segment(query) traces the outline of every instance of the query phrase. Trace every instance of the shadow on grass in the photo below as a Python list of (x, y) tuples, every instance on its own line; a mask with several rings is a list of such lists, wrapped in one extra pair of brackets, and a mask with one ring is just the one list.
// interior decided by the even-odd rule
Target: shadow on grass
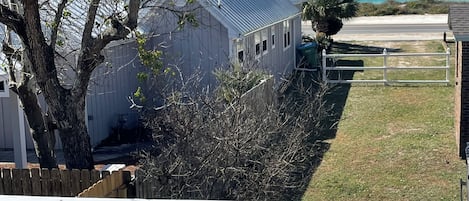
[[(318, 135), (314, 135), (309, 139), (311, 144), (308, 149), (313, 153), (311, 158), (304, 162), (304, 172), (308, 175), (304, 175), (307, 179), (305, 185), (298, 189), (297, 194), (293, 196), (291, 200), (301, 200), (308, 187), (311, 180), (316, 171), (321, 164), (324, 156), (332, 145), (326, 140), (334, 139), (337, 134), (339, 122), (342, 117), (351, 86), (350, 84), (330, 84), (326, 86), (328, 88), (323, 99), (325, 108), (328, 108), (329, 115), (321, 121), (319, 126), (320, 131)], [(325, 87), (321, 83), (321, 71), (316, 72), (296, 72), (293, 82), (297, 82), (305, 88), (313, 88), (317, 90), (321, 90), (320, 87)], [(351, 53), (347, 51), (354, 51), (354, 53), (380, 53), (383, 49), (379, 47), (371, 47), (355, 45), (351, 45), (343, 43), (339, 43), (334, 46), (333, 50), (338, 52), (333, 53)], [(346, 71), (340, 72), (336, 71), (328, 74), (328, 79), (335, 79), (352, 80), (356, 71)], [(361, 67), (365, 66), (362, 60), (338, 60), (335, 65)], [(297, 96), (291, 88), (289, 92), (287, 89), (287, 95), (293, 96)], [(309, 129), (319, 129), (317, 127), (312, 127)], [(391, 51), (401, 51), (398, 49), (394, 49)], [(296, 83), (292, 86), (298, 86), (298, 83)]]
[(379, 54), (384, 52), (382, 51), (386, 48), (388, 52), (401, 52), (402, 50), (398, 48), (397, 49), (393, 48), (382, 47), (370, 46), (366, 46), (362, 45), (345, 43), (335, 42), (332, 46), (330, 52), (336, 54)]

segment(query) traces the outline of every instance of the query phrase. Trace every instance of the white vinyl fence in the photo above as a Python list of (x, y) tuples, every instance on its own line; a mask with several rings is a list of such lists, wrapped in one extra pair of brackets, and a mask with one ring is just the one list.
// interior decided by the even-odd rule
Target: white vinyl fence
[[(449, 84), (450, 80), (450, 50), (449, 47), (445, 53), (389, 53), (385, 48), (382, 54), (327, 54), (325, 49), (322, 53), (322, 74), (323, 80), (327, 83), (382, 83), (386, 84), (395, 83), (444, 83)], [(406, 80), (388, 79), (388, 71), (397, 71), (401, 70), (414, 70), (418, 71), (435, 70), (439, 70), (444, 71), (445, 75), (445, 79), (437, 80)], [(392, 66), (388, 65), (388, 57), (445, 57), (446, 61), (445, 66)], [(348, 57), (370, 57), (383, 58), (383, 65), (381, 66), (368, 67), (346, 66), (335, 66), (335, 62), (331, 62), (332, 66), (327, 66), (327, 60), (330, 59), (336, 60), (340, 58), (345, 58)], [(371, 70), (382, 71), (382, 79), (374, 80), (352, 80), (342, 79), (339, 75), (338, 79), (330, 79), (328, 76), (329, 72), (336, 71), (366, 71)]]

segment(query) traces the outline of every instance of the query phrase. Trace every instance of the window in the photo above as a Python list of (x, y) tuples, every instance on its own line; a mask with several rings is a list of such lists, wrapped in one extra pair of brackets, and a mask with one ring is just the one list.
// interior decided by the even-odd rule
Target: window
[(275, 26), (272, 26), (271, 29), (271, 46), (273, 50), (275, 47)]
[(9, 91), (7, 85), (7, 81), (0, 81), (0, 97), (9, 97)]
[(291, 21), (287, 20), (283, 22), (283, 26), (284, 42), (284, 47), (285, 49), (289, 47), (290, 47), (291, 43), (291, 29), (290, 22)]
[(1, 3), (5, 6), (9, 7), (11, 10), (19, 12), (19, 4), (17, 0), (2, 0)]
[(261, 37), (260, 32), (256, 32), (254, 35), (255, 41), (255, 52), (256, 58), (260, 56), (261, 52), (261, 45), (260, 47)]
[(268, 31), (269, 30), (266, 29), (262, 30), (261, 34), (262, 40), (262, 49), (263, 55), (267, 54), (268, 52)]
[(244, 44), (242, 39), (241, 39), (237, 41), (237, 55), (238, 61), (239, 63), (243, 63), (244, 61)]

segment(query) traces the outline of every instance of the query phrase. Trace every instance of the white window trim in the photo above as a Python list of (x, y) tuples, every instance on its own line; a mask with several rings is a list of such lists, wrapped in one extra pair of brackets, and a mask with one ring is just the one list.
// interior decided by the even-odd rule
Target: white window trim
[[(292, 38), (291, 31), (292, 29), (290, 20), (285, 20), (283, 23), (283, 41), (284, 51), (285, 51), (291, 47), (291, 36)], [(285, 26), (289, 25), (288, 26), (288, 27)]]
[[(268, 29), (265, 29), (261, 31), (261, 47), (262, 55), (264, 55), (268, 54), (269, 50), (269, 34)], [(266, 46), (265, 47), (265, 51), (264, 48), (264, 41)]]
[(274, 39), (276, 39), (275, 35), (276, 37), (275, 33), (276, 35), (275, 30), (275, 26), (272, 26), (271, 29), (271, 37), (270, 35), (271, 39), (271, 49), (275, 49), (276, 45), (276, 40)]
[[(245, 49), (244, 41), (243, 39), (239, 39), (237, 40), (236, 49), (236, 61), (241, 65), (243, 64), (246, 58), (246, 54)], [(239, 53), (242, 51), (243, 53), (243, 57), (241, 62), (239, 58)]]
[[(261, 57), (262, 53), (262, 43), (261, 32), (259, 31), (254, 33), (254, 50), (255, 58), (258, 59)], [(259, 53), (258, 55), (257, 46), (259, 46)]]
[(0, 91), (0, 97), (9, 97), (9, 89), (7, 80), (4, 80), (0, 81), (0, 83), (1, 85), (2, 83), (5, 90)]

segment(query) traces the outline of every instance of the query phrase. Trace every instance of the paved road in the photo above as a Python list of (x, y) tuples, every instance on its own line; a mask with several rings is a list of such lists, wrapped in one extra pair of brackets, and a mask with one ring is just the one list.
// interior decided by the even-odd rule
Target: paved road
[[(385, 25), (371, 24), (353, 24), (351, 25), (345, 25), (339, 33), (340, 34), (377, 34), (381, 33), (388, 34), (414, 33), (438, 33), (449, 32), (448, 24), (389, 24)], [(304, 34), (314, 34), (314, 32), (309, 25), (303, 25), (302, 28)]]
[[(424, 40), (443, 39), (443, 34), (445, 31), (450, 39), (452, 36), (447, 24), (447, 15), (408, 15), (406, 16), (388, 16), (366, 17), (358, 17), (348, 21), (344, 21), (344, 26), (340, 32), (332, 38), (336, 40), (416, 40)], [(302, 22), (302, 28), (303, 34), (314, 35), (314, 33), (309, 22)]]
[(395, 34), (402, 33), (436, 33), (449, 32), (448, 24), (391, 24), (387, 25), (345, 25), (340, 32), (340, 34), (358, 34), (381, 33), (397, 33)]

